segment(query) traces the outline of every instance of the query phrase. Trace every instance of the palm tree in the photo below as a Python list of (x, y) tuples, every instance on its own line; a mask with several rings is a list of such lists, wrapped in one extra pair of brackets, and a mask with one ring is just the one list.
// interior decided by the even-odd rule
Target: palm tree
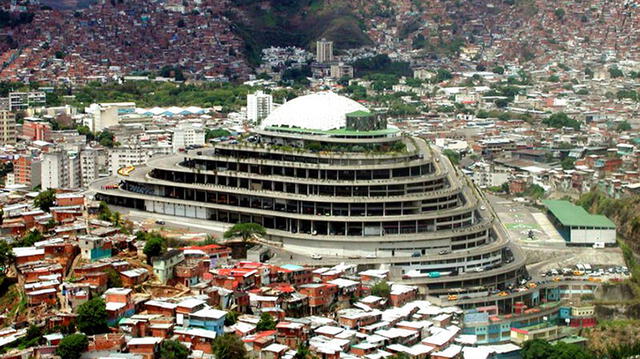
[(293, 359), (312, 359), (317, 358), (311, 352), (307, 343), (302, 343), (298, 346), (296, 354), (293, 357)]
[(112, 215), (111, 220), (114, 225), (114, 226), (119, 227), (122, 223), (122, 219), (121, 214), (117, 211), (116, 211), (112, 213)]
[(237, 223), (224, 233), (224, 238), (227, 239), (238, 237), (242, 238), (243, 242), (246, 242), (250, 239), (255, 235), (259, 235), (262, 236), (266, 235), (266, 230), (262, 225), (255, 223)]

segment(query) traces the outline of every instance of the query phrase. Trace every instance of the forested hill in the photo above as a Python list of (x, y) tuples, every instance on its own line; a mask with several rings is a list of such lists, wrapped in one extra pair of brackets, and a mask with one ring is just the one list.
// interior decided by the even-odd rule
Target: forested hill
[(354, 2), (344, 1), (300, 0), (232, 0), (232, 5), (225, 14), (232, 19), (236, 27), (234, 30), (245, 40), (247, 53), (250, 61), (256, 63), (259, 58), (261, 48), (273, 46), (296, 46), (309, 49), (314, 49), (314, 41), (320, 38), (326, 38), (333, 41), (336, 49), (352, 48), (373, 44), (364, 31), (364, 24), (354, 13), (352, 7)]
[(636, 252), (640, 252), (640, 195), (636, 195), (618, 199), (613, 199), (598, 191), (592, 191), (581, 196), (577, 204), (582, 206), (591, 213), (602, 214), (610, 218), (617, 226), (618, 232)]

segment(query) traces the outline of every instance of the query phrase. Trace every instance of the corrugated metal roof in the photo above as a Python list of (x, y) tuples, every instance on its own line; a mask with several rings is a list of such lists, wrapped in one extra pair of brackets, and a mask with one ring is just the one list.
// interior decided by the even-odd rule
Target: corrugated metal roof
[(604, 215), (594, 215), (587, 212), (584, 208), (575, 205), (567, 201), (559, 200), (544, 200), (543, 202), (549, 210), (560, 222), (563, 226), (572, 226), (606, 228), (616, 229), (616, 225)]

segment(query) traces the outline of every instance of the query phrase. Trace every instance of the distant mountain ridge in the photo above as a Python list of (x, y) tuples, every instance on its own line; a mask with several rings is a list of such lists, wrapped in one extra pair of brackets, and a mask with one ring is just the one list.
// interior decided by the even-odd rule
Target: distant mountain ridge
[(84, 9), (98, 2), (95, 0), (40, 0), (41, 5), (50, 7), (57, 10), (71, 10)]
[(235, 30), (246, 42), (247, 55), (253, 63), (257, 62), (262, 48), (273, 46), (294, 46), (311, 49), (315, 40), (322, 38), (333, 40), (335, 48), (339, 49), (360, 47), (374, 44), (365, 32), (364, 25), (354, 12), (349, 1), (297, 0), (268, 0), (264, 1), (248, 0), (234, 0), (231, 7), (225, 14), (232, 19), (236, 26)]
[[(608, 56), (620, 59), (640, 60), (640, 0), (581, 0), (573, 5), (552, 0), (198, 0), (41, 0), (40, 5), (29, 9), (28, 17), (21, 18), (16, 14), (0, 17), (0, 27), (13, 27), (10, 37), (0, 38), (0, 54), (12, 61), (17, 58), (10, 50), (34, 48), (29, 55), (36, 64), (47, 65), (54, 54), (78, 53), (87, 66), (109, 67), (101, 57), (97, 62), (93, 45), (76, 46), (77, 41), (60, 41), (49, 44), (47, 39), (54, 36), (74, 37), (58, 32), (69, 24), (85, 30), (104, 46), (95, 47), (107, 55), (129, 53), (134, 57), (146, 56), (157, 64), (176, 62), (187, 49), (193, 49), (181, 64), (186, 68), (200, 65), (202, 56), (198, 52), (211, 52), (233, 43), (233, 49), (222, 51), (219, 58), (229, 62), (246, 59), (254, 66), (259, 62), (261, 49), (272, 46), (298, 46), (313, 51), (315, 41), (323, 37), (333, 41), (337, 50), (372, 45), (378, 46), (382, 52), (403, 55), (412, 54), (412, 63), (441, 66), (452, 63), (441, 58), (460, 59), (463, 51), (466, 59), (489, 67), (507, 61), (547, 63), (551, 61), (561, 62), (572, 68), (581, 68), (584, 62), (604, 61)], [(214, 24), (222, 25), (205, 38), (196, 36), (202, 33), (202, 26), (211, 29)], [(135, 44), (153, 43), (163, 51), (150, 51)], [(36, 48), (42, 44), (51, 45), (51, 50)], [(173, 52), (176, 44), (184, 48)], [(45, 7), (56, 9), (49, 13)], [(139, 51), (150, 52), (138, 56)]]

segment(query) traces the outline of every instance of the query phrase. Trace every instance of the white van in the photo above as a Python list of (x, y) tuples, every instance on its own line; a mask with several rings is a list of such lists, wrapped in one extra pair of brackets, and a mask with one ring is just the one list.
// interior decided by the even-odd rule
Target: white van
[(596, 242), (593, 244), (593, 248), (605, 248), (605, 243), (603, 242)]

